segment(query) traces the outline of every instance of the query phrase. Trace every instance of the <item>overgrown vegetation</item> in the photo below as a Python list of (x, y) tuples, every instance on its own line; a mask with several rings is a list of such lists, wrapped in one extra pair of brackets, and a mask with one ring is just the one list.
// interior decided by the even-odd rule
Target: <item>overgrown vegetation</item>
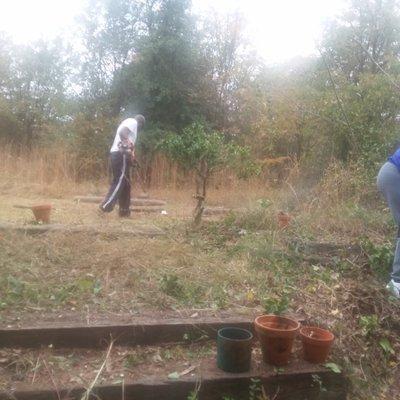
[[(264, 199), (254, 200), (248, 211), (234, 212), (219, 220), (205, 220), (200, 228), (193, 230), (183, 221), (171, 215), (166, 220), (155, 217), (150, 220), (168, 230), (168, 237), (156, 239), (115, 237), (111, 235), (83, 237), (79, 234), (66, 235), (59, 233), (39, 237), (3, 235), (0, 242), (1, 276), (0, 283), (2, 323), (14, 325), (16, 312), (24, 322), (42, 315), (54, 316), (68, 314), (92, 317), (97, 315), (141, 312), (159, 310), (226, 310), (238, 310), (242, 313), (297, 313), (309, 323), (329, 327), (337, 338), (330, 364), (344, 371), (352, 382), (352, 399), (383, 399), (394, 376), (400, 344), (398, 337), (398, 321), (399, 303), (384, 290), (391, 251), (389, 243), (394, 229), (388, 222), (383, 222), (379, 203), (361, 204), (358, 193), (339, 199), (334, 194), (336, 186), (328, 176), (324, 184), (325, 195), (319, 203), (314, 200), (319, 188), (300, 194), (301, 186), (266, 191)], [(292, 220), (286, 229), (279, 229), (277, 214), (283, 204), (291, 205)], [(142, 360), (133, 354), (125, 362), (131, 370)], [(67, 214), (72, 209), (60, 202), (60, 209)], [(90, 206), (82, 206), (80, 214), (90, 213)]]
[[(328, 24), (319, 44), (319, 56), (269, 68), (254, 57), (244, 44), (239, 17), (198, 22), (187, 0), (129, 1), (90, 0), (81, 21), (83, 46), (78, 52), (71, 43), (39, 43), (21, 48), (2, 35), (0, 42), (0, 136), (4, 143), (1, 160), (2, 220), (26, 221), (12, 206), (16, 197), (71, 197), (78, 189), (89, 193), (99, 190), (93, 182), (105, 174), (109, 144), (118, 121), (139, 111), (150, 121), (138, 143), (144, 186), (152, 189), (152, 168), (166, 169), (179, 177), (176, 187), (186, 188), (192, 177), (186, 169), (197, 170), (198, 213), (201, 217), (208, 179), (213, 192), (236, 209), (221, 219), (207, 220), (195, 230), (179, 214), (187, 205), (181, 196), (171, 197), (175, 209), (166, 216), (147, 217), (145, 222), (160, 225), (168, 235), (157, 239), (59, 233), (35, 237), (8, 233), (0, 235), (0, 323), (12, 325), (21, 320), (37, 320), (44, 316), (73, 315), (135, 314), (144, 310), (238, 310), (245, 313), (298, 313), (310, 323), (330, 327), (337, 339), (329, 367), (335, 371), (343, 370), (352, 381), (351, 399), (389, 399), (399, 364), (399, 302), (384, 290), (393, 256), (393, 222), (380, 201), (375, 186), (376, 171), (394, 145), (399, 132), (399, 2), (392, 0), (349, 0), (349, 11)], [(56, 199), (55, 221), (75, 224), (100, 222), (91, 208)], [(126, 368), (133, 368), (148, 359), (139, 352), (130, 352), (123, 361)], [(264, 396), (258, 382), (251, 383), (250, 398)], [(289, 215), (289, 226), (281, 228), (276, 215), (281, 211)], [(18, 364), (19, 372), (33, 371), (32, 359)], [(222, 166), (226, 167), (217, 180), (210, 172)], [(161, 148), (169, 159), (158, 165)], [(236, 171), (242, 180), (234, 180), (227, 170)], [(186, 168), (179, 176), (174, 161)], [(142, 224), (141, 216), (125, 224)], [(314, 376), (315, 385), (321, 385), (320, 377)], [(112, 216), (101, 224), (113, 224)], [(66, 367), (70, 360), (58, 360)], [(248, 178), (258, 172), (255, 182)]]
[(351, 163), (371, 175), (395, 144), (398, 133), (399, 98), (398, 94), (399, 62), (399, 5), (397, 0), (348, 0), (348, 11), (328, 23), (319, 44), (319, 55), (271, 68), (255, 57), (243, 34), (244, 25), (239, 15), (201, 20), (192, 13), (190, 0), (127, 1), (87, 0), (87, 6), (80, 19), (81, 47), (61, 39), (54, 43), (39, 42), (28, 46), (16, 46), (3, 34), (0, 41), (0, 137), (17, 145), (37, 146), (43, 144), (67, 147), (73, 156), (71, 165), (81, 178), (91, 178), (103, 174), (108, 149), (116, 125), (122, 118), (139, 112), (145, 115), (150, 124), (140, 140), (143, 179), (148, 185), (157, 147), (168, 131), (183, 137), (194, 122), (200, 121), (225, 142), (232, 142), (250, 148), (250, 155), (270, 181), (282, 181), (291, 167), (298, 165), (303, 176), (320, 177), (333, 160), (342, 162), (345, 168)]

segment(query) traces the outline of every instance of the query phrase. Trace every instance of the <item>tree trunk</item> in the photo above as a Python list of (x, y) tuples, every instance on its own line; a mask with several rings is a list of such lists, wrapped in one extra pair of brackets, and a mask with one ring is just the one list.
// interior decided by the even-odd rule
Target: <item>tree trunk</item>
[(193, 222), (196, 227), (201, 223), (202, 216), (204, 209), (204, 204), (206, 196), (206, 189), (208, 176), (209, 174), (208, 165), (206, 161), (202, 160), (197, 170), (196, 179), (196, 193), (195, 197), (197, 201), (196, 207), (194, 211), (194, 220)]

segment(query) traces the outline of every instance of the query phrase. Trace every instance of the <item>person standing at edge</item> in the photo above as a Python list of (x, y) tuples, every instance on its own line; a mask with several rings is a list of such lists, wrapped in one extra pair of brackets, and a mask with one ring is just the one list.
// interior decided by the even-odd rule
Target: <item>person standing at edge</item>
[(400, 298), (400, 147), (388, 159), (388, 160), (381, 168), (377, 177), (377, 186), (384, 196), (387, 202), (396, 223), (398, 227), (396, 247), (395, 251), (393, 264), (392, 268), (391, 279), (386, 288), (390, 290), (395, 297)]
[(99, 207), (102, 212), (111, 212), (114, 208), (117, 201), (119, 202), (119, 217), (130, 217), (130, 211), (131, 189), (130, 175), (129, 170), (135, 158), (135, 144), (138, 134), (145, 124), (145, 118), (141, 115), (137, 115), (133, 118), (124, 119), (118, 127), (113, 144), (110, 151), (111, 164), (113, 177), (110, 188), (104, 200)]

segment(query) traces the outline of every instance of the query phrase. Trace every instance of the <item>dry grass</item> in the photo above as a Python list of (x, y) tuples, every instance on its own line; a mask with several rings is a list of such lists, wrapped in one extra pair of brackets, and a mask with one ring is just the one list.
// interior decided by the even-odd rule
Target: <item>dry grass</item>
[[(133, 226), (152, 224), (162, 227), (169, 235), (157, 239), (120, 237), (113, 235), (93, 235), (52, 233), (36, 237), (3, 233), (0, 242), (0, 302), (2, 323), (16, 323), (26, 315), (50, 313), (67, 313), (116, 314), (165, 309), (240, 309), (244, 311), (288, 309), (303, 314), (309, 322), (331, 327), (337, 338), (332, 360), (344, 368), (354, 384), (352, 399), (394, 399), (388, 390), (399, 363), (400, 341), (398, 337), (400, 306), (384, 290), (387, 268), (392, 251), (391, 240), (395, 230), (389, 214), (377, 197), (373, 182), (364, 181), (357, 173), (334, 165), (317, 187), (310, 189), (296, 183), (297, 170), (280, 188), (273, 189), (259, 182), (226, 181), (224, 185), (215, 180), (209, 192), (209, 204), (244, 209), (242, 213), (227, 216), (224, 220), (206, 221), (199, 230), (190, 229), (188, 222), (193, 203), (189, 184), (160, 186), (150, 191), (151, 197), (167, 199), (169, 215), (135, 216), (132, 220), (121, 221), (113, 214), (100, 219), (93, 204), (74, 204), (72, 197), (77, 194), (103, 194), (106, 188), (105, 182), (76, 184), (74, 180), (60, 165), (54, 168), (54, 175), (39, 171), (45, 168), (39, 154), (32, 154), (30, 161), (21, 162), (22, 168), (15, 174), (10, 160), (2, 160), (0, 220), (27, 222), (32, 219), (30, 212), (13, 208), (13, 204), (50, 200), (55, 206), (53, 221), (68, 224), (100, 224), (104, 226), (116, 226), (121, 223)], [(315, 254), (306, 255), (298, 248), (311, 242), (342, 244), (355, 243), (364, 250), (360, 253)], [(282, 231), (277, 228), (276, 215), (279, 210), (289, 212), (294, 218), (289, 228)], [(396, 353), (392, 354), (379, 343), (386, 339)]]
[(44, 151), (41, 149), (25, 150), (17, 151), (10, 146), (2, 144), (0, 152), (0, 190), (2, 194), (16, 194), (21, 196), (31, 195), (61, 198), (72, 193), (79, 192), (82, 187), (90, 187), (93, 185), (88, 183), (82, 184), (77, 183), (77, 174), (73, 167), (73, 156), (69, 154), (66, 148), (51, 148)]
[[(71, 199), (77, 195), (94, 195), (103, 196), (108, 188), (108, 170), (104, 171), (103, 179), (91, 181), (78, 181), (78, 173), (74, 168), (74, 156), (68, 153), (65, 147), (44, 149), (34, 149), (30, 152), (18, 152), (7, 145), (2, 145), (0, 152), (0, 192), (3, 202), (3, 206), (0, 210), (0, 220), (12, 220), (20, 222), (26, 222), (31, 221), (32, 217), (29, 211), (23, 212), (12, 207), (16, 204), (30, 205), (34, 203), (52, 203), (55, 208), (53, 218), (55, 222), (66, 223), (88, 223), (92, 221), (99, 222), (93, 207), (77, 206), (71, 205)], [(152, 171), (152, 187), (149, 192), (150, 197), (164, 199), (168, 202), (167, 211), (177, 217), (186, 218), (190, 216), (195, 204), (193, 197), (195, 184), (193, 176), (188, 175), (160, 156), (156, 158), (154, 167)], [(207, 202), (208, 206), (223, 206), (229, 208), (241, 209), (251, 207), (255, 201), (268, 195), (269, 191), (268, 183), (262, 179), (255, 179), (251, 181), (238, 180), (230, 171), (221, 171), (211, 179)], [(143, 192), (144, 189), (134, 174), (133, 194)], [(115, 218), (108, 218), (107, 221)]]
[[(3, 144), (0, 148), (0, 194), (24, 197), (45, 198), (55, 198), (59, 199), (81, 194), (104, 194), (109, 180), (109, 172), (106, 167), (103, 172), (103, 178), (99, 180), (87, 180), (80, 183), (74, 155), (70, 153), (66, 147), (46, 148), (35, 148), (31, 151), (23, 150), (17, 151), (9, 145)], [(180, 203), (191, 203), (194, 186), (194, 176), (181, 170), (173, 163), (169, 162), (162, 156), (157, 156), (152, 169), (152, 194), (174, 200)], [(251, 181), (238, 180), (232, 172), (224, 170), (215, 174), (210, 181), (210, 204), (223, 204), (234, 207), (241, 206), (247, 202), (248, 198), (264, 194), (268, 186), (264, 178)], [(140, 182), (136, 180), (135, 186), (138, 191), (143, 191)]]

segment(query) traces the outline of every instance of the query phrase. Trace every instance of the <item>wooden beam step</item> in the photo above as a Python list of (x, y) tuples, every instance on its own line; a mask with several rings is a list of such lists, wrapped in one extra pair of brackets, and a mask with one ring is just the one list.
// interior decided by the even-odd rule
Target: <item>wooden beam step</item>
[(26, 234), (37, 234), (49, 232), (81, 233), (102, 234), (128, 235), (133, 236), (152, 237), (164, 235), (164, 231), (154, 226), (120, 227), (115, 228), (110, 226), (107, 227), (98, 225), (75, 225), (53, 224), (45, 224), (41, 225), (29, 224), (24, 225), (6, 222), (0, 222), (0, 230), (5, 231), (11, 231), (20, 232)]
[[(173, 380), (167, 378), (170, 371), (156, 375), (151, 375), (133, 382), (124, 382), (124, 384), (107, 384), (94, 387), (89, 398), (99, 400), (114, 400), (129, 399), (152, 400), (156, 399), (169, 400), (187, 400), (190, 393), (198, 389), (198, 400), (220, 400), (224, 398), (237, 399), (248, 399), (250, 386), (263, 388), (268, 398), (276, 400), (345, 400), (348, 389), (347, 379), (341, 374), (337, 374), (322, 367), (312, 365), (300, 360), (295, 361), (278, 371), (273, 367), (253, 362), (252, 368), (249, 372), (237, 374), (223, 372), (216, 367), (215, 359), (206, 359), (201, 362), (192, 374), (185, 375)], [(80, 400), (84, 394), (86, 389), (82, 387), (57, 388), (51, 387), (20, 390), (16, 390), (11, 393), (0, 391), (0, 400), (56, 400), (60, 399)]]
[[(131, 205), (134, 206), (162, 206), (166, 205), (166, 201), (157, 199), (145, 198), (133, 198), (131, 201)], [(80, 203), (95, 203), (100, 204), (104, 199), (104, 197), (96, 196), (76, 196), (75, 198), (74, 196), (74, 201)]]
[(134, 213), (136, 212), (139, 213), (162, 213), (160, 212), (166, 209), (164, 207), (156, 206), (134, 206), (129, 209)]
[(203, 338), (212, 339), (216, 338), (217, 330), (227, 326), (235, 326), (253, 330), (253, 319), (249, 317), (235, 317), (222, 319), (215, 317), (194, 318), (187, 318), (162, 320), (138, 319), (129, 324), (107, 325), (90, 325), (78, 324), (72, 325), (54, 324), (50, 326), (41, 326), (17, 328), (0, 328), (0, 347), (39, 347), (45, 345), (51, 345), (55, 347), (82, 348), (93, 348), (106, 347), (112, 338), (117, 345), (152, 345), (166, 343), (182, 342), (186, 340), (193, 341)]

